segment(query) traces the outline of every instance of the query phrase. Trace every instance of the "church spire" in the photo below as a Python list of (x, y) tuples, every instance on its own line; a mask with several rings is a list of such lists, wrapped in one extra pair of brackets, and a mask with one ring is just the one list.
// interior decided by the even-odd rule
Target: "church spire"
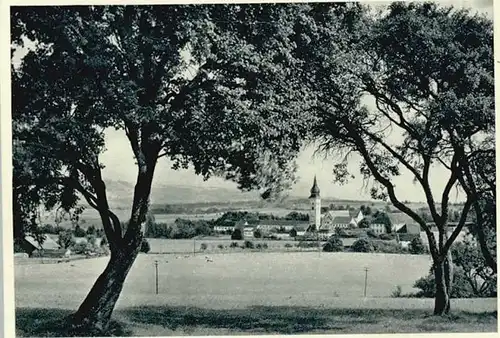
[(320, 190), (317, 184), (316, 174), (314, 177), (313, 185), (310, 191), (311, 194), (309, 198), (315, 198), (320, 196)]

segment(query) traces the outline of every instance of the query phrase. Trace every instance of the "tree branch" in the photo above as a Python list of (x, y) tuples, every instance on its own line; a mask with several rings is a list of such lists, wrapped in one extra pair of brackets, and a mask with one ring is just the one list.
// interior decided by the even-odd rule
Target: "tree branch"
[(447, 183), (444, 189), (442, 194), (441, 205), (441, 220), (444, 224), (447, 221), (449, 208), (448, 206), (449, 200), (449, 195), (453, 187), (458, 179), (458, 170), (457, 165), (458, 161), (457, 158), (457, 154), (455, 153), (452, 159), (450, 166), (451, 173)]
[(394, 187), (389, 180), (381, 175), (378, 169), (372, 160), (369, 152), (359, 134), (355, 130), (349, 129), (350, 135), (354, 141), (358, 150), (363, 157), (372, 174), (376, 179), (379, 182), (386, 188), (390, 199), (394, 206), (411, 217), (413, 219), (424, 229), (428, 237), (431, 254), (434, 260), (439, 259), (439, 254), (437, 250), (437, 247), (434, 236), (430, 229), (422, 218), (398, 199), (395, 193)]
[[(468, 214), (469, 211), (472, 204), (472, 199), (468, 198), (465, 203), (463, 208), (460, 220), (458, 224), (454, 230), (452, 234), (448, 239), (444, 245), (441, 252), (442, 259), (444, 259), (447, 253), (451, 246), (454, 242), (465, 225)], [(447, 231), (447, 228), (443, 230)]]

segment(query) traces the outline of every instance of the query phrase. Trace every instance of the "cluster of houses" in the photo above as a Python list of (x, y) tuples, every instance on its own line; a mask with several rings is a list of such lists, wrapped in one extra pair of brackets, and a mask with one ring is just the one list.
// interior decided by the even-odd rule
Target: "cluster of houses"
[[(30, 235), (25, 236), (23, 240), (16, 242), (21, 252), (15, 253), (14, 257), (36, 257), (34, 256), (49, 258), (58, 258), (65, 257), (69, 258), (73, 254), (71, 250), (63, 248), (54, 238), (47, 234), (42, 234), (40, 239)], [(75, 245), (82, 244), (88, 244), (89, 240), (84, 237), (74, 237), (73, 240)], [(100, 238), (95, 238), (92, 244), (95, 246), (100, 246), (102, 239)]]
[[(320, 234), (322, 239), (326, 239), (339, 231), (339, 229), (349, 230), (359, 229), (361, 222), (367, 217), (362, 210), (329, 210), (322, 213), (320, 191), (315, 176), (309, 199), (311, 203), (308, 221), (294, 220), (243, 220), (231, 225), (216, 225), (213, 230), (220, 233), (232, 233), (237, 227), (241, 230), (245, 238), (252, 238), (257, 228), (262, 234), (271, 233), (278, 237), (289, 237), (290, 231), (294, 230), (297, 237), (305, 236), (309, 233), (315, 235)], [(428, 246), (427, 234), (408, 216), (402, 213), (387, 213), (392, 225), (391, 232), (396, 234), (396, 239), (403, 246), (407, 246), (415, 237), (420, 237), (424, 245)], [(41, 244), (33, 236), (26, 236), (20, 244), (24, 253), (30, 256), (39, 253), (53, 253), (59, 255), (69, 255), (69, 251), (61, 248), (59, 244), (48, 235), (44, 235), (45, 239)], [(386, 225), (374, 222), (369, 222), (368, 229), (377, 235), (387, 233)], [(448, 223), (449, 237), (456, 227), (457, 223)], [(431, 230), (434, 234), (435, 238), (439, 237), (436, 227), (429, 223)], [(463, 229), (456, 240), (462, 241), (467, 232)], [(86, 238), (75, 238), (76, 244), (85, 242)], [(93, 243), (99, 246), (101, 243)]]
[[(215, 232), (224, 232), (233, 231), (238, 227), (246, 238), (251, 238), (257, 229), (263, 233), (278, 232), (283, 232), (288, 233), (294, 229), (297, 236), (304, 236), (310, 233), (321, 234), (321, 237), (326, 238), (336, 233), (340, 229), (354, 229), (359, 228), (360, 222), (367, 217), (362, 210), (329, 210), (322, 213), (320, 191), (315, 176), (309, 197), (311, 204), (309, 215), (309, 221), (287, 220), (271, 220), (249, 221), (243, 220), (233, 225), (214, 226)], [(420, 237), (424, 245), (428, 246), (428, 239), (425, 233), (415, 221), (405, 214), (401, 213), (388, 213), (388, 216), (391, 221), (391, 232), (395, 234), (397, 239), (403, 246), (407, 246), (413, 238)], [(369, 222), (368, 230), (370, 230), (377, 235), (384, 234), (388, 232), (385, 224), (373, 222)], [(455, 223), (449, 223), (449, 234), (450, 236), (457, 224)], [(433, 231), (435, 238), (438, 238), (438, 231), (430, 222), (431, 230)], [(457, 240), (462, 240), (466, 231), (462, 230)]]

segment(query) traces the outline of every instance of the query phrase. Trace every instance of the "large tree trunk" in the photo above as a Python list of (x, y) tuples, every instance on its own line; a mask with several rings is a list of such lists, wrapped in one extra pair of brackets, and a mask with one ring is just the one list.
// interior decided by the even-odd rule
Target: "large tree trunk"
[(435, 280), (436, 286), (435, 303), (434, 310), (434, 315), (444, 315), (448, 313), (450, 309), (450, 300), (448, 291), (446, 283), (445, 270), (445, 261), (435, 264), (434, 269)]
[[(451, 251), (449, 251), (448, 250), (447, 257), (444, 262), (444, 276), (446, 288), (449, 300), (451, 298), (453, 285), (453, 274), (454, 272), (453, 267), (453, 263)], [(449, 314), (450, 312), (450, 301), (448, 301), (447, 306), (445, 310), (445, 314)]]
[(71, 318), (71, 325), (73, 330), (80, 335), (91, 336), (100, 335), (106, 331), (114, 308), (122, 290), (126, 277), (136, 258), (139, 250), (138, 249), (131, 252), (112, 253), (110, 260), (104, 271), (98, 278), (91, 290), (77, 311)]

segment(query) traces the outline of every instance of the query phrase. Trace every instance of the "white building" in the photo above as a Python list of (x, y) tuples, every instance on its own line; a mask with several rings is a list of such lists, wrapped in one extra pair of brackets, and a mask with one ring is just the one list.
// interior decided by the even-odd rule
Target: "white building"
[(369, 227), (374, 233), (378, 235), (386, 233), (386, 229), (385, 224), (377, 223), (371, 223)]

